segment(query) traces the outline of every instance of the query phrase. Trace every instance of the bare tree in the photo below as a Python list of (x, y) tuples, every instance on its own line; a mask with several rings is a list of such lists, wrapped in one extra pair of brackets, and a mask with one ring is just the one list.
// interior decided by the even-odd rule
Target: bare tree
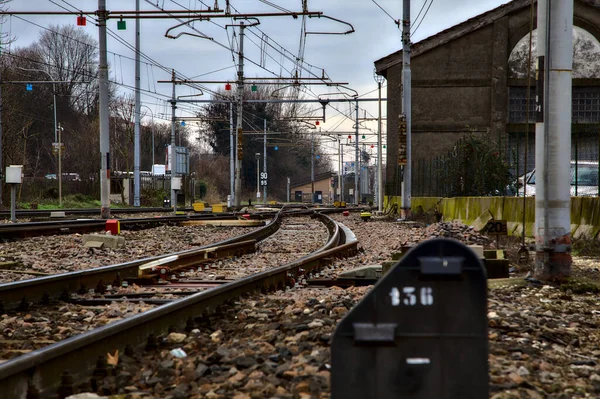
[(39, 66), (57, 81), (64, 81), (68, 82), (57, 86), (58, 93), (63, 98), (63, 102), (69, 105), (73, 110), (87, 113), (92, 111), (91, 107), (97, 94), (97, 61), (98, 54), (96, 41), (93, 37), (81, 30), (71, 25), (58, 26), (50, 25), (49, 29), (43, 32), (34, 47), (43, 63)]

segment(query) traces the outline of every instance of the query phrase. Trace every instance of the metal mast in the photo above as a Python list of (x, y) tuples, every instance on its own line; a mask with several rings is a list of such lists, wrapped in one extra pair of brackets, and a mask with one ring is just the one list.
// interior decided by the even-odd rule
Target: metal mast
[(354, 201), (355, 206), (359, 204), (359, 175), (360, 171), (359, 162), (359, 144), (358, 140), (359, 128), (359, 116), (358, 99), (355, 103), (355, 111), (356, 115), (355, 128), (355, 169), (354, 167), (355, 175)]
[(238, 75), (237, 88), (238, 94), (236, 130), (237, 130), (237, 156), (235, 180), (235, 206), (239, 207), (241, 203), (241, 166), (243, 155), (243, 129), (242, 125), (243, 109), (243, 82), (244, 76), (243, 72), (244, 56), (243, 52), (244, 34), (245, 26), (243, 20), (240, 24), (239, 53), (239, 57)]
[(109, 98), (108, 87), (107, 37), (106, 28), (106, 19), (107, 15), (106, 6), (106, 0), (98, 0), (98, 16), (99, 38), (99, 109), (100, 141), (100, 151), (101, 159), (100, 172), (101, 214), (101, 218), (108, 219), (110, 216), (110, 155), (109, 132), (109, 111), (108, 102)]
[[(264, 119), (264, 135), (263, 144), (264, 148), (263, 165), (263, 171), (266, 175), (267, 171), (267, 121), (268, 120)], [(264, 185), (263, 186), (263, 203), (266, 204), (267, 202), (267, 186), (266, 184)], [(265, 179), (266, 181), (265, 183), (267, 183), (269, 179)]]
[(410, 57), (410, 0), (403, 0), (403, 18), (402, 23), (403, 29), (402, 33), (403, 53), (403, 74), (402, 83), (403, 87), (402, 110), (406, 120), (406, 165), (404, 165), (402, 192), (402, 212), (404, 217), (410, 216), (411, 200), (412, 157), (411, 144), (411, 80)]
[[(140, 86), (140, 19), (136, 17), (135, 30), (135, 46), (136, 50), (135, 55), (135, 114), (134, 137), (134, 206), (139, 208), (140, 204), (140, 115), (141, 109)], [(140, 9), (139, 0), (136, 0), (136, 12), (139, 13)]]
[(175, 169), (176, 159), (175, 139), (176, 133), (176, 93), (175, 72), (176, 71), (172, 70), (172, 79), (173, 83), (172, 88), (172, 96), (171, 103), (172, 107), (171, 130), (171, 146), (170, 157), (167, 157), (167, 162), (169, 163), (169, 167), (171, 174), (171, 206), (176, 210), (176, 192), (173, 188), (173, 182), (176, 175), (176, 167)]
[(534, 268), (534, 276), (542, 280), (561, 279), (567, 277), (571, 271), (570, 190), (571, 112), (564, 112), (571, 109), (572, 89), (572, 63), (573, 1), (538, 0), (538, 63), (536, 133), (536, 174), (538, 178), (536, 182), (536, 219), (535, 224), (536, 246), (536, 256)]
[(235, 203), (235, 190), (234, 186), (235, 172), (235, 156), (234, 137), (233, 114), (233, 102), (230, 102), (229, 106), (230, 116), (230, 121), (229, 119), (230, 125), (230, 198), (231, 204)]

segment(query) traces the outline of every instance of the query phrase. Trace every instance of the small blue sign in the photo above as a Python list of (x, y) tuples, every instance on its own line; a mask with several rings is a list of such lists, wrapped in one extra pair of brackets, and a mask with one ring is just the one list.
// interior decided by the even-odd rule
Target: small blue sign
[(320, 159), (320, 155), (316, 155), (316, 159)]
[(278, 150), (278, 146), (276, 146), (273, 148), (277, 151)]
[(186, 126), (186, 125), (185, 121), (181, 121), (181, 126)]
[(28, 91), (32, 91), (33, 89), (33, 87), (31, 83), (27, 83), (26, 86), (26, 90)]

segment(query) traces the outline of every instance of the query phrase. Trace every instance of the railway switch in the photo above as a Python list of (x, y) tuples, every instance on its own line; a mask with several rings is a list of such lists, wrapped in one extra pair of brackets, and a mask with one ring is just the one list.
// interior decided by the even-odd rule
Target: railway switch
[(359, 303), (347, 315), (338, 325), (334, 334), (331, 348), (332, 360), (331, 389), (332, 399), (388, 399), (409, 398), (414, 399), (447, 398), (476, 399), (488, 397), (488, 371), (487, 296), (486, 272), (479, 257), (470, 249), (457, 241), (446, 239), (433, 239), (422, 243), (407, 252)]

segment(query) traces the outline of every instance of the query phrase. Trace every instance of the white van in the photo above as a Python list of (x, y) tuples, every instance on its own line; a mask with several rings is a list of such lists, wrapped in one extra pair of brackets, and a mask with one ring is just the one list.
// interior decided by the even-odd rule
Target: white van
[[(571, 180), (571, 196), (598, 196), (598, 179), (599, 171), (598, 162), (590, 161), (577, 161), (577, 173), (575, 173), (575, 161), (571, 161), (571, 168), (570, 172)], [(535, 169), (527, 175), (525, 196), (535, 196), (536, 192), (536, 175)], [(521, 183), (518, 190), (520, 196), (523, 196), (523, 188)]]

